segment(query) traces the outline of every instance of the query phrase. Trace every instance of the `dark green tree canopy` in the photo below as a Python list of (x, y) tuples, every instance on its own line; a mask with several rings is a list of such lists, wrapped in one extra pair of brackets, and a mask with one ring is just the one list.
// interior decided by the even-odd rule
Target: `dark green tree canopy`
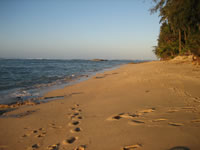
[(154, 51), (157, 56), (161, 58), (166, 57), (172, 57), (177, 55), (189, 53), (193, 53), (195, 55), (200, 56), (200, 4), (200, 0), (154, 0), (152, 1), (156, 4), (155, 5), (152, 9), (151, 7), (151, 13), (153, 13), (159, 11), (159, 16), (161, 17), (160, 21), (161, 25), (160, 33), (158, 41), (158, 45), (155, 47)]

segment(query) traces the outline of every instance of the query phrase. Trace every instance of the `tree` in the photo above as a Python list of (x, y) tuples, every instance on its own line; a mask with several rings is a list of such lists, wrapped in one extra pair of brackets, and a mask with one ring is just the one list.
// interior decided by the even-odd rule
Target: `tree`
[[(171, 53), (174, 53), (177, 48), (175, 43), (177, 43), (177, 40), (172, 40), (175, 42), (174, 44), (170, 43), (166, 40), (163, 41), (163, 35), (170, 37), (168, 34), (172, 35), (178, 39), (178, 44), (179, 54), (191, 52), (196, 55), (200, 55), (199, 49), (200, 45), (199, 39), (200, 35), (200, 1), (198, 0), (154, 0), (152, 1), (156, 4), (155, 5), (151, 10), (151, 14), (152, 13), (159, 11), (160, 13), (161, 20), (160, 21), (162, 24), (158, 41), (158, 45), (154, 51), (157, 49), (156, 55), (157, 53), (159, 48), (160, 50), (158, 51), (164, 52), (167, 46), (168, 47), (172, 49), (166, 51), (171, 51)], [(172, 32), (170, 33), (169, 31), (166, 35), (166, 30), (161, 29), (167, 24)]]
[(154, 47), (154, 53), (160, 58), (165, 59), (172, 58), (178, 54), (178, 48), (177, 50), (178, 45), (177, 34), (173, 34), (173, 32), (170, 26), (167, 22), (163, 22), (165, 23), (162, 23), (162, 25), (160, 29), (160, 32), (158, 42), (158, 46)]

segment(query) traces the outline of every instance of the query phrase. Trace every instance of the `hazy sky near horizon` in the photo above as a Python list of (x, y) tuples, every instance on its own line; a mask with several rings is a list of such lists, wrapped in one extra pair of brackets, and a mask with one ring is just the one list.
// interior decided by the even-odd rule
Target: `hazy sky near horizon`
[(94, 58), (115, 59), (154, 59), (156, 58), (152, 52), (152, 47), (156, 45), (159, 32), (159, 19), (157, 14), (150, 15), (149, 9), (153, 6), (151, 0), (0, 0), (0, 57), (9, 58), (43, 58), (78, 59), (90, 59)]

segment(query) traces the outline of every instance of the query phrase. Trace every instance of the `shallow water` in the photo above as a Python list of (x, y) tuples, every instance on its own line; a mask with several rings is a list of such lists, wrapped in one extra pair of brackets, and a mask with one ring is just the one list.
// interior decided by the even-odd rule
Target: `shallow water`
[(133, 61), (127, 60), (115, 60), (103, 61), (97, 62), (99, 61), (81, 60), (61, 60), (39, 59), (0, 59), (0, 104), (7, 104), (12, 103), (18, 101), (23, 101), (32, 98), (41, 96), (47, 88), (50, 89), (57, 88), (61, 85), (67, 85), (73, 80), (90, 75), (102, 70), (119, 66), (119, 65), (128, 63)]

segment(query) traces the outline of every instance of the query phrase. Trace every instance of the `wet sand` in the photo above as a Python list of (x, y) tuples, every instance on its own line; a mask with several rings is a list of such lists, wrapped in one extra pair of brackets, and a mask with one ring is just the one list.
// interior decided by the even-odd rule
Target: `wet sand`
[(177, 61), (163, 62), (156, 61), (145, 63), (124, 65), (117, 69), (98, 74), (83, 82), (50, 92), (45, 95), (47, 97), (63, 97), (65, 98), (38, 105), (28, 106), (22, 106), (18, 109), (6, 113), (3, 118), (0, 118), (0, 150), (95, 150), (189, 150), (200, 150), (200, 68), (190, 63), (176, 62)]

